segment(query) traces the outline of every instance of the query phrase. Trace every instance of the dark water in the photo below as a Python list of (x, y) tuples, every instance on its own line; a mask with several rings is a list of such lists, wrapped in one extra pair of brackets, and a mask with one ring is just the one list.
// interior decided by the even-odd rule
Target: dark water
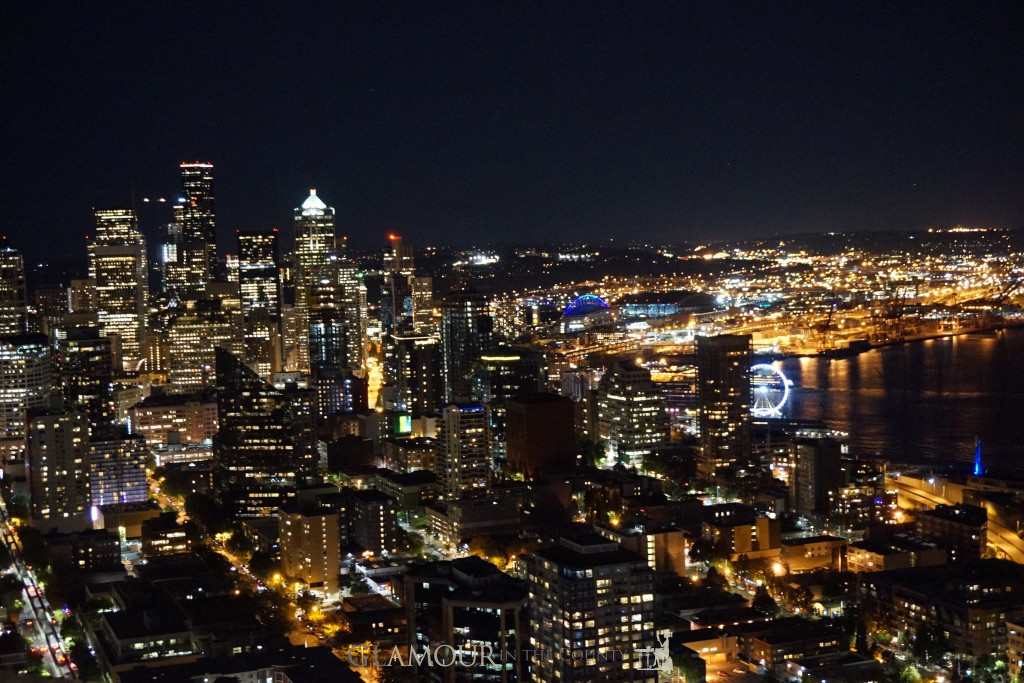
[(827, 360), (818, 358), (786, 359), (782, 370), (795, 384), (789, 412), (791, 417), (822, 420), (831, 426), (849, 432), (852, 452), (878, 454), (903, 462), (971, 462), (976, 435), (983, 440), (985, 461), (1009, 469), (1024, 469), (1024, 330), (1018, 329), (984, 335), (964, 335), (887, 347), (844, 359)]

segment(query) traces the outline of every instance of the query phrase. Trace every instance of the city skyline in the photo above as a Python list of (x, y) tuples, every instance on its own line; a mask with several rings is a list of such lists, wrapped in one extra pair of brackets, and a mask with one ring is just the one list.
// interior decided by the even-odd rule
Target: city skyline
[(218, 168), (218, 230), (221, 245), (237, 230), (286, 225), (304, 190), (316, 186), (338, 211), (338, 225), (362, 249), (388, 230), (397, 230), (421, 244), (598, 237), (639, 238), (666, 242), (840, 230), (904, 229), (953, 224), (1016, 226), (1022, 221), (1021, 135), (1010, 114), (1022, 104), (1012, 79), (1022, 63), (1010, 29), (1016, 8), (999, 3), (981, 8), (905, 4), (897, 7), (871, 3), (863, 6), (775, 7), (649, 6), (642, 11), (607, 4), (579, 13), (567, 7), (515, 8), (476, 7), (429, 12), (409, 5), (385, 9), (255, 10), (242, 18), (227, 8), (184, 4), (177, 13), (90, 7), (88, 25), (77, 9), (20, 5), (6, 27), (15, 64), (8, 93), (19, 103), (4, 124), (12, 144), (3, 173), (8, 194), (8, 232), (18, 241), (38, 233), (69, 241), (68, 254), (87, 229), (90, 210), (176, 193), (175, 165), (184, 158), (210, 159)]

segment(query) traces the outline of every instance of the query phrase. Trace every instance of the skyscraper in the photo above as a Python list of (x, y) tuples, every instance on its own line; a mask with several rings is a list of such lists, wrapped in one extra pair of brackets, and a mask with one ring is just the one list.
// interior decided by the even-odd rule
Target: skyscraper
[(720, 335), (713, 337), (697, 337), (697, 346), (701, 449), (698, 464), (698, 472), (705, 477), (713, 476), (718, 470), (749, 458), (751, 450), (751, 423), (750, 404), (751, 396), (750, 373), (752, 348), (750, 335)]
[(461, 291), (446, 297), (442, 307), (443, 313), (442, 323), (443, 373), (446, 402), (468, 399), (471, 395), (470, 372), (482, 353), (492, 346), (493, 323), (485, 297), (477, 292)]
[(113, 375), (111, 342), (109, 337), (102, 336), (96, 327), (76, 327), (68, 330), (65, 338), (59, 342), (59, 367), (66, 404), (84, 412), (93, 428), (109, 424), (113, 420), (114, 412), (112, 397), (112, 379)]
[(181, 245), (179, 259), (185, 281), (176, 284), (195, 295), (214, 278), (217, 267), (216, 236), (216, 213), (215, 206), (213, 164), (205, 161), (183, 161), (180, 165), (183, 202), (175, 206), (175, 222), (181, 226)]
[(238, 276), (242, 311), (244, 318), (244, 358), (246, 363), (264, 378), (282, 369), (281, 318), (281, 288), (277, 229), (270, 232), (238, 232)]
[(216, 356), (217, 399), (220, 428), (214, 440), (214, 451), (217, 464), (217, 487), (237, 516), (267, 516), (294, 498), (296, 483), (304, 476), (315, 470), (317, 460), (311, 407), (271, 386), (229, 352), (217, 348)]
[(27, 470), (30, 492), (30, 513), (33, 525), (45, 531), (55, 528), (64, 532), (85, 530), (88, 520), (88, 510), (90, 505), (89, 452), (90, 429), (87, 417), (81, 412), (54, 411), (31, 415), (28, 427)]
[(255, 310), (265, 310), (275, 317), (280, 317), (280, 297), (278, 233), (276, 229), (269, 232), (237, 231), (238, 265), (239, 287), (243, 312), (247, 315)]
[(142, 357), (142, 343), (148, 294), (148, 280), (145, 242), (137, 227), (135, 212), (130, 209), (95, 210), (96, 233), (89, 247), (90, 274), (95, 284), (98, 324), (103, 335), (116, 335), (119, 346), (122, 370), (134, 371)]
[(20, 252), (4, 244), (0, 249), (0, 336), (20, 335), (26, 332), (26, 299), (25, 278), (23, 257)]
[(653, 573), (644, 558), (594, 533), (562, 539), (555, 545), (525, 556), (531, 603), (530, 643), (531, 657), (531, 680), (540, 683), (559, 681), (566, 683), (598, 681), (638, 681), (657, 683), (658, 675), (649, 662), (642, 659), (644, 649), (655, 645), (655, 610)]
[(218, 349), (224, 349), (241, 357), (244, 350), (242, 335), (243, 329), (240, 310), (233, 309), (215, 298), (188, 302), (175, 314), (164, 333), (164, 348), (170, 388), (173, 392), (184, 393), (197, 391), (212, 385), (215, 379), (216, 353)]
[(281, 525), (280, 535), (282, 568), (287, 576), (301, 579), (312, 590), (323, 595), (332, 595), (338, 592), (340, 576), (339, 516), (335, 512), (299, 508), (295, 505), (289, 505), (280, 513)]
[(517, 396), (541, 392), (548, 368), (541, 353), (527, 348), (501, 346), (482, 353), (474, 367), (472, 378), (473, 399), (489, 404), (492, 444), (492, 454), (498, 463), (506, 459), (506, 403)]
[(617, 362), (610, 366), (602, 378), (597, 391), (598, 435), (607, 441), (609, 453), (615, 460), (631, 467), (643, 467), (645, 458), (651, 455), (656, 448), (667, 440), (668, 430), (664, 398), (652, 381), (649, 370), (624, 362)]
[(403, 241), (402, 237), (396, 233), (392, 232), (387, 235), (389, 243), (389, 248), (385, 253), (383, 261), (383, 268), (386, 273), (396, 273), (408, 276), (414, 275), (414, 253), (411, 245)]
[(437, 459), (436, 473), (443, 494), (450, 499), (456, 499), (468, 494), (477, 494), (485, 492), (491, 481), (492, 463), (490, 447), (489, 420), (487, 406), (479, 403), (450, 404), (443, 410), (439, 451)]
[(311, 189), (309, 195), (299, 208), (294, 209), (294, 254), (296, 273), (295, 282), (295, 305), (299, 319), (299, 346), (298, 370), (307, 372), (310, 368), (309, 348), (309, 329), (312, 313), (328, 303), (338, 279), (325, 272), (333, 254), (337, 258), (337, 242), (335, 232), (335, 211), (318, 197), (315, 189)]
[(0, 338), (0, 453), (5, 464), (22, 463), (26, 442), (26, 424), (28, 411), (47, 407), (56, 381), (48, 339), (41, 335), (22, 335), (14, 337)]
[(442, 401), (441, 364), (440, 342), (438, 337), (396, 333), (391, 335), (391, 342), (385, 345), (384, 379), (391, 389), (393, 398), (390, 409), (416, 417), (437, 414)]

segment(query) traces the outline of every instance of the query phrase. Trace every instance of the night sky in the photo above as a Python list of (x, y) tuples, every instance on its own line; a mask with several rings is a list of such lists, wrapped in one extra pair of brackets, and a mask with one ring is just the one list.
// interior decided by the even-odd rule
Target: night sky
[(259, 6), (255, 3), (8, 3), (3, 18), (3, 224), (15, 244), (31, 254), (81, 251), (92, 207), (128, 205), (134, 197), (177, 194), (177, 161), (199, 157), (216, 163), (219, 228), (224, 239), (233, 229), (289, 225), (292, 211), (312, 185), (338, 210), (340, 228), (360, 247), (383, 245), (383, 232), (394, 228), (418, 243), (489, 243), (613, 237), (678, 241), (831, 230), (902, 229), (961, 223), (1018, 226), (1024, 216), (1024, 56), (1021, 11), (1010, 3), (923, 4), (858, 2), (634, 3), (380, 3)]

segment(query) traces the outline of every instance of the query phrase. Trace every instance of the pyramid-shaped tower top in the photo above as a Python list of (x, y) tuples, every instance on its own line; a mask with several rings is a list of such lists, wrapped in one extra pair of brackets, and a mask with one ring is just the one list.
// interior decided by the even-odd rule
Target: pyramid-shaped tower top
[(302, 204), (301, 209), (303, 215), (321, 215), (329, 208), (318, 196), (315, 188), (310, 188), (310, 194)]

